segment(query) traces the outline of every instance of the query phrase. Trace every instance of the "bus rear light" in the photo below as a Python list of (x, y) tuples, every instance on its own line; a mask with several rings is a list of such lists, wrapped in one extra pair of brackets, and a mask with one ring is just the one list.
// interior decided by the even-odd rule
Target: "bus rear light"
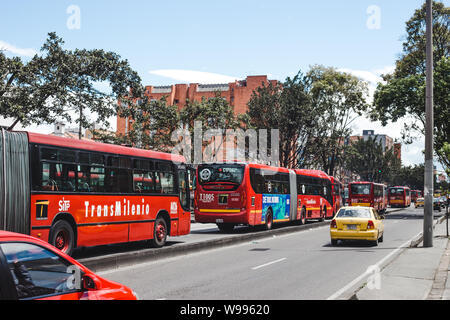
[(251, 198), (251, 206), (255, 206), (255, 196), (254, 196), (252, 197)]

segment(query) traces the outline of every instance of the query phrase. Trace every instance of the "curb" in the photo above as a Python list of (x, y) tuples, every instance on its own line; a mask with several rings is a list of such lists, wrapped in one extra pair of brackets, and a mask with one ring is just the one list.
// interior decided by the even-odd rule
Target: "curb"
[(115, 269), (135, 264), (147, 262), (153, 260), (177, 256), (209, 249), (224, 247), (252, 240), (265, 238), (307, 230), (329, 225), (330, 221), (326, 221), (302, 225), (286, 226), (282, 224), (274, 229), (267, 231), (259, 231), (238, 235), (234, 235), (221, 238), (169, 247), (147, 249), (115, 254), (99, 257), (88, 258), (82, 259), (78, 259), (79, 262), (94, 272)]

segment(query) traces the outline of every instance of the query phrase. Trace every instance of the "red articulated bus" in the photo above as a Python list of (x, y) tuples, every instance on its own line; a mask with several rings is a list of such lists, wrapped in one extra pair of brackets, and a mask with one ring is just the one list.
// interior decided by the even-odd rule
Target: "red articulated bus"
[(231, 231), (238, 224), (254, 226), (264, 225), (266, 229), (271, 229), (274, 223), (299, 220), (303, 224), (308, 219), (318, 219), (323, 220), (327, 215), (332, 216), (331, 194), (331, 183), (326, 173), (319, 174), (313, 170), (293, 170), (259, 164), (231, 162), (227, 163), (212, 163), (198, 165), (196, 179), (196, 191), (194, 209), (196, 222), (203, 223), (216, 223), (219, 229), (223, 231)]
[(90, 246), (141, 240), (150, 240), (154, 247), (164, 246), (168, 235), (173, 236), (184, 235), (190, 233), (189, 187), (187, 169), (184, 157), (158, 152), (82, 140), (77, 140), (28, 132), (12, 132), (2, 131), (1, 144), (3, 152), (0, 158), (1, 175), (0, 189), (3, 194), (0, 198), (0, 229), (28, 234), (46, 241), (69, 255), (75, 247)]
[(299, 204), (302, 211), (301, 216), (303, 217), (306, 213), (306, 219), (317, 219), (322, 220), (326, 218), (332, 218), (335, 213), (333, 203), (334, 205), (333, 186), (334, 178), (329, 176), (324, 172), (319, 170), (297, 169), (295, 170), (297, 177), (297, 189)]
[(348, 184), (349, 196), (349, 206), (363, 206), (372, 207), (379, 213), (385, 213), (387, 208), (387, 195), (386, 191), (387, 187), (385, 185), (371, 182), (352, 182)]
[(411, 202), (415, 203), (417, 199), (418, 198), (419, 198), (423, 197), (422, 192), (423, 191), (417, 190), (411, 190)]
[(405, 186), (394, 186), (396, 187), (391, 187), (388, 189), (389, 205), (392, 207), (409, 207), (411, 203), (411, 195), (410, 188)]

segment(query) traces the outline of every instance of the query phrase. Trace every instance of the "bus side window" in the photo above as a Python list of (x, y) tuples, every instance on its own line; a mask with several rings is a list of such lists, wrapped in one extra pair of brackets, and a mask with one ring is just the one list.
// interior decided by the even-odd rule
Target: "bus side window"
[(174, 177), (173, 173), (165, 172), (160, 172), (161, 189), (161, 193), (168, 194), (173, 194), (174, 192)]

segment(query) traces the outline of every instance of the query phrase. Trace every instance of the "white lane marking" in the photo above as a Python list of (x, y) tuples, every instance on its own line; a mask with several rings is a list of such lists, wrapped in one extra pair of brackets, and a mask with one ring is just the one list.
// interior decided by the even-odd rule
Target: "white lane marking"
[(283, 261), (287, 259), (285, 256), (284, 258), (283, 258), (273, 261), (257, 266), (252, 268), (252, 270), (256, 270), (264, 267), (270, 265)]
[(336, 299), (345, 292), (354, 286), (360, 281), (364, 278), (370, 275), (373, 269), (373, 267), (376, 267), (381, 268), (382, 264), (399, 251), (406, 247), (410, 245), (411, 241), (419, 236), (422, 232), (420, 232), (409, 240), (391, 252), (377, 263), (371, 266), (369, 266), (367, 270), (348, 284), (327, 298), (327, 300), (334, 300)]
[[(188, 257), (192, 257), (211, 254), (212, 252), (229, 250), (233, 250), (238, 247), (253, 245), (253, 241), (238, 243), (233, 245), (221, 247), (211, 248), (207, 248), (203, 250), (186, 254), (182, 254), (171, 257), (164, 258), (141, 262), (132, 265), (124, 266), (120, 266), (116, 268), (113, 268), (96, 272), (99, 276), (105, 276), (113, 273), (126, 271), (146, 267), (153, 265), (165, 263), (170, 263), (178, 260), (185, 259)], [(319, 231), (322, 229), (329, 228), (329, 226), (322, 226), (313, 228), (306, 230), (302, 230), (299, 232), (295, 232), (278, 235), (277, 238), (268, 237), (257, 239), (258, 243), (284, 238), (301, 235), (315, 231)]]

